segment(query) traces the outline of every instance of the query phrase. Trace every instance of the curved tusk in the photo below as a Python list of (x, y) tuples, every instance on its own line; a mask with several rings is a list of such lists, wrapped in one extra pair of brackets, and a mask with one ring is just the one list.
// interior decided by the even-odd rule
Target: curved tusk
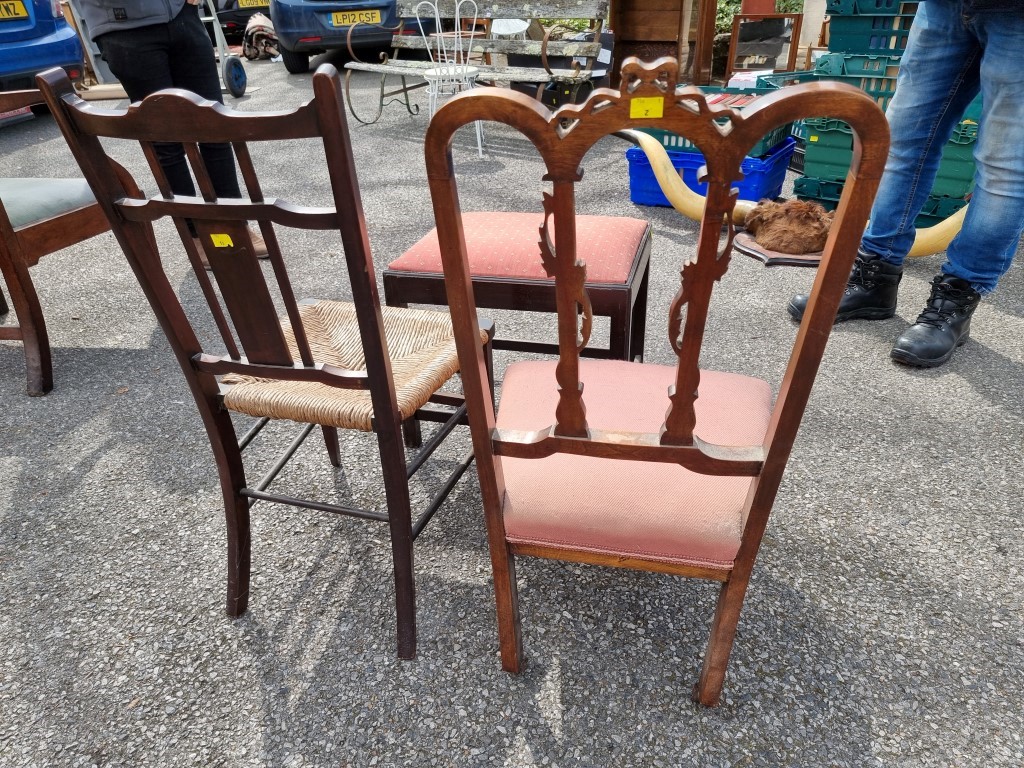
[[(636, 130), (628, 129), (617, 133), (623, 138), (637, 146), (645, 153), (659, 186), (674, 209), (692, 220), (699, 221), (703, 215), (705, 204), (704, 196), (692, 190), (684, 183), (662, 143), (651, 135)], [(967, 210), (967, 205), (932, 227), (918, 229), (908, 257), (915, 257), (931, 255), (945, 250), (961, 228)], [(756, 205), (754, 201), (738, 200), (732, 214), (733, 223), (743, 226), (746, 214)]]
[[(662, 143), (651, 135), (631, 129), (619, 131), (619, 135), (639, 147), (646, 155), (658, 184), (673, 208), (685, 216), (699, 222), (703, 216), (705, 204), (705, 197), (689, 188), (673, 165)], [(738, 200), (732, 214), (734, 224), (742, 225), (748, 211), (754, 207), (755, 202)]]
[(914, 242), (907, 257), (917, 257), (931, 255), (946, 250), (952, 240), (960, 231), (969, 206), (965, 206), (942, 221), (930, 227), (917, 230)]

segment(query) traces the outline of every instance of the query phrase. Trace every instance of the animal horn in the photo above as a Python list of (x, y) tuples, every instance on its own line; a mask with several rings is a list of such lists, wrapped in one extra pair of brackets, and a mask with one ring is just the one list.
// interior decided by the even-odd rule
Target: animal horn
[[(618, 132), (619, 136), (639, 147), (646, 155), (658, 184), (673, 208), (688, 218), (698, 221), (702, 218), (705, 204), (704, 196), (690, 189), (683, 181), (671, 161), (662, 143), (651, 135), (635, 130), (628, 129)], [(930, 255), (945, 250), (961, 228), (967, 210), (966, 206), (934, 226), (917, 230), (915, 240), (908, 256), (913, 257)], [(738, 200), (732, 213), (733, 223), (742, 225), (746, 215), (757, 203), (750, 201)]]

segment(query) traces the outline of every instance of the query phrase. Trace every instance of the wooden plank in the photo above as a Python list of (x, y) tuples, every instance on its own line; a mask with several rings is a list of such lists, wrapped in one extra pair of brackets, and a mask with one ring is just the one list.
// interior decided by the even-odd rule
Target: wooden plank
[(631, 11), (624, 14), (623, 21), (619, 35), (619, 40), (640, 41), (676, 41), (680, 25), (680, 12), (676, 10), (659, 12)]
[[(542, 0), (528, 4), (512, 2), (489, 2), (479, 4), (478, 18), (517, 18), (522, 19), (563, 18), (608, 19), (608, 0)], [(410, 0), (401, 0), (397, 5), (399, 18), (417, 18), (416, 8), (418, 3)], [(436, 0), (441, 18), (449, 19), (455, 18), (455, 3), (451, 0)], [(464, 4), (461, 16), (471, 18), (466, 12), (472, 7)]]
[[(518, 40), (479, 38), (472, 41), (470, 54), (481, 53), (515, 54), (540, 57), (543, 45), (541, 40)], [(600, 51), (600, 42), (552, 40), (548, 42), (547, 53), (549, 57), (562, 56), (595, 58)], [(421, 36), (394, 36), (391, 47), (401, 50), (426, 50), (427, 44)]]
[[(540, 68), (493, 66), (480, 65), (477, 80), (492, 82), (533, 82), (544, 83), (556, 79), (585, 79), (590, 76), (590, 72), (561, 69), (552, 69), (553, 75)], [(378, 64), (367, 62), (347, 62), (345, 68), (352, 70), (411, 77), (422, 76), (422, 72), (435, 66), (429, 62), (399, 60), (383, 64)]]

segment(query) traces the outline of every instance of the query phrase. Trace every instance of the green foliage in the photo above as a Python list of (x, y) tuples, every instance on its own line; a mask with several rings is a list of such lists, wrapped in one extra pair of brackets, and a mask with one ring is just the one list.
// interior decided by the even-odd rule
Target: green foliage
[(542, 26), (546, 28), (556, 25), (556, 24), (571, 29), (576, 32), (586, 31), (589, 27), (587, 19), (549, 19), (545, 18), (539, 20)]
[(741, 0), (719, 0), (717, 5), (716, 14), (716, 33), (721, 34), (727, 34), (731, 32), (733, 16), (740, 12)]
[[(733, 16), (740, 13), (742, 0), (719, 0), (716, 12), (716, 34), (727, 34), (731, 32)], [(802, 13), (805, 0), (775, 0), (775, 13)]]

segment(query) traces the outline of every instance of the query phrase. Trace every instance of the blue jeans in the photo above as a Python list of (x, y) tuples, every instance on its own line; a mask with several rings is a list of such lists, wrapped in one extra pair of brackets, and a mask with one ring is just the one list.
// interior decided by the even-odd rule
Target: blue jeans
[(901, 63), (896, 92), (886, 112), (893, 142), (861, 248), (892, 264), (901, 265), (915, 238), (914, 220), (930, 194), (944, 146), (969, 103), (981, 92), (983, 105), (974, 157), (976, 162), (975, 188), (961, 232), (951, 242), (942, 272), (967, 281), (980, 294), (991, 292), (1012, 263), (1024, 225), (1024, 16), (1017, 10), (963, 15), (962, 0), (926, 0), (920, 4)]
[[(104, 59), (132, 102), (136, 102), (159, 90), (174, 87), (188, 90), (208, 100), (223, 103), (217, 64), (208, 32), (200, 18), (198, 6), (186, 3), (177, 16), (168, 23), (106, 33), (95, 39)], [(213, 186), (218, 197), (241, 198), (232, 150), (229, 144), (200, 144), (200, 152)], [(154, 143), (154, 149), (173, 193), (177, 195), (194, 196), (195, 190), (183, 147), (174, 143)]]

